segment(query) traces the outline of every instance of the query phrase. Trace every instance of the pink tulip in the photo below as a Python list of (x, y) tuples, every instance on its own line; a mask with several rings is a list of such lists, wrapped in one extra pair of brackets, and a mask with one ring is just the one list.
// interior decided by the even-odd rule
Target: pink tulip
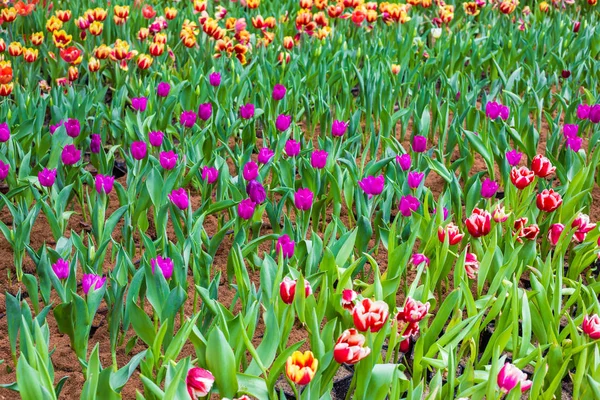
[(239, 203), (238, 206), (237, 211), (238, 209), (238, 214), (241, 218), (245, 220), (249, 220), (253, 215), (255, 211), (256, 204), (249, 198), (246, 198)]
[(554, 246), (556, 246), (559, 240), (561, 235), (565, 228), (564, 224), (558, 223), (554, 223), (556, 224), (551, 225), (549, 229), (548, 235), (548, 239), (550, 243)]
[(532, 381), (527, 379), (527, 375), (514, 365), (510, 363), (506, 362), (500, 371), (497, 378), (497, 383), (500, 388), (501, 392), (507, 393), (516, 387), (520, 382), (521, 391), (524, 392), (528, 390), (532, 385)]
[(389, 306), (383, 301), (373, 301), (367, 298), (360, 301), (362, 302), (357, 303), (352, 312), (354, 322), (356, 329), (362, 332), (370, 331), (373, 332), (378, 332), (385, 324), (389, 316)]
[(294, 203), (296, 208), (300, 210), (306, 211), (311, 209), (313, 202), (314, 195), (310, 189), (306, 188), (302, 188), (297, 190), (294, 197)]
[(151, 259), (152, 272), (155, 273), (155, 267), (158, 266), (166, 280), (169, 280), (172, 276), (174, 267), (173, 260), (167, 257), (163, 257), (159, 255), (155, 258)]
[(243, 170), (243, 178), (248, 181), (250, 181), (255, 180), (258, 176), (258, 165), (252, 161), (250, 161), (244, 165)]
[(101, 174), (97, 174), (95, 178), (95, 183), (96, 191), (99, 193), (103, 193), (108, 194), (112, 191), (114, 183), (115, 178), (112, 176), (106, 176)]
[(189, 395), (191, 399), (196, 400), (204, 397), (208, 395), (214, 383), (215, 379), (213, 375), (208, 371), (202, 368), (194, 367), (189, 370), (186, 379), (187, 390)]
[(368, 176), (364, 178), (358, 182), (359, 187), (367, 194), (369, 198), (382, 193), (384, 189), (385, 183), (385, 179), (384, 175), (380, 175), (376, 177), (372, 176)]
[(410, 217), (412, 213), (417, 211), (420, 206), (420, 201), (416, 197), (409, 195), (401, 197), (399, 204), (399, 210), (401, 214), (405, 217)]
[(219, 173), (217, 169), (213, 167), (204, 166), (202, 170), (202, 172), (201, 176), (203, 180), (207, 181), (208, 184), (214, 184), (218, 179), (218, 177)]
[(267, 164), (273, 157), (275, 153), (270, 149), (268, 147), (264, 147), (259, 150), (258, 157), (258, 162), (262, 164)]
[(593, 340), (600, 339), (600, 317), (596, 314), (590, 316), (586, 315), (583, 321), (582, 328), (583, 332), (587, 335)]
[(178, 189), (174, 189), (168, 196), (171, 202), (177, 207), (181, 210), (185, 210), (188, 208), (189, 204), (189, 200), (188, 195), (184, 188), (180, 188)]
[(168, 150), (170, 151), (164, 151), (160, 153), (159, 158), (160, 165), (166, 170), (170, 170), (174, 169), (177, 163), (178, 157), (178, 155), (172, 150)]
[(464, 265), (465, 271), (469, 279), (476, 279), (479, 268), (480, 265), (478, 260), (476, 254), (468, 252), (466, 255), (466, 257)]

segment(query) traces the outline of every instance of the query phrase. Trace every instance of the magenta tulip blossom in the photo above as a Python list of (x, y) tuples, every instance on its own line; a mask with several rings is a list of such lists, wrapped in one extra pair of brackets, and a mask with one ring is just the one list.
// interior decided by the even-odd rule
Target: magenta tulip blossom
[(136, 111), (140, 112), (144, 112), (145, 111), (147, 107), (148, 99), (145, 97), (140, 97), (136, 98), (132, 98), (131, 100), (132, 104), (132, 108)]
[(4, 163), (4, 162), (0, 160), (0, 181), (1, 181), (5, 180), (8, 175), (10, 169), (10, 165), (8, 163)]
[(263, 185), (259, 182), (255, 180), (251, 180), (246, 187), (246, 191), (249, 197), (254, 203), (259, 204), (263, 203), (266, 199), (266, 191)]
[(84, 294), (88, 294), (91, 288), (93, 290), (98, 290), (102, 288), (106, 281), (106, 277), (101, 276), (93, 274), (84, 274), (82, 280), (82, 287)]
[(287, 156), (290, 157), (294, 157), (299, 155), (300, 151), (300, 142), (296, 141), (293, 139), (289, 139), (285, 144), (284, 150)]
[(578, 135), (578, 128), (579, 128), (577, 124), (565, 124), (563, 127), (563, 134), (566, 138), (573, 137), (577, 137)]
[(3, 142), (7, 142), (10, 138), (10, 129), (7, 123), (5, 122), (0, 124), (0, 142), (5, 143)]
[(270, 149), (268, 147), (264, 147), (260, 149), (258, 154), (258, 158), (257, 158), (259, 163), (264, 164), (268, 163), (271, 160), (275, 153)]
[(202, 170), (202, 174), (201, 175), (203, 180), (207, 181), (208, 184), (213, 184), (218, 180), (218, 176), (219, 174), (217, 169), (213, 167), (204, 166)]
[(81, 158), (81, 150), (78, 150), (73, 144), (69, 144), (64, 147), (61, 154), (61, 159), (64, 165), (73, 165), (77, 163)]
[(210, 102), (206, 103), (200, 104), (198, 111), (198, 116), (201, 120), (206, 121), (211, 118), (212, 112), (212, 104)]
[(316, 150), (312, 152), (311, 157), (311, 163), (312, 167), (318, 169), (322, 169), (325, 167), (327, 162), (328, 152), (324, 150)]
[(586, 104), (581, 104), (577, 106), (576, 114), (578, 119), (580, 119), (584, 120), (589, 118), (589, 117), (591, 106), (590, 106)]
[(281, 100), (285, 97), (286, 93), (286, 89), (284, 85), (278, 84), (276, 84), (273, 89), (272, 96), (274, 100)]
[(101, 174), (97, 174), (95, 178), (95, 187), (97, 192), (99, 193), (103, 193), (108, 194), (112, 191), (114, 183), (115, 178), (112, 176), (106, 176)]
[(64, 122), (64, 125), (66, 132), (68, 136), (74, 138), (79, 136), (81, 131), (80, 122), (76, 119), (70, 118)]
[(482, 182), (481, 189), (481, 196), (484, 198), (490, 198), (494, 197), (499, 187), (498, 183), (488, 178), (487, 178)]
[(425, 174), (420, 172), (414, 171), (413, 171), (409, 173), (408, 172), (407, 181), (409, 188), (413, 189), (417, 189), (420, 185), (423, 179)]
[(426, 151), (427, 143), (427, 138), (423, 136), (417, 135), (413, 137), (412, 146), (413, 151), (419, 153), (424, 152)]
[(284, 258), (290, 258), (294, 255), (295, 243), (287, 234), (283, 234), (283, 235), (279, 237), (276, 243), (276, 253), (282, 252)]
[(243, 176), (245, 180), (250, 181), (255, 180), (258, 176), (258, 171), (259, 167), (258, 166), (255, 162), (251, 161), (250, 161), (244, 165), (243, 170)]
[(401, 197), (399, 204), (399, 210), (401, 214), (405, 217), (410, 217), (412, 213), (417, 210), (420, 206), (420, 201), (416, 197), (409, 195)]
[(132, 157), (136, 160), (141, 160), (145, 158), (147, 154), (147, 146), (146, 142), (140, 141), (134, 141), (136, 142), (132, 142), (130, 148)]
[(55, 274), (59, 279), (63, 280), (68, 278), (70, 272), (70, 268), (68, 262), (63, 259), (59, 259), (55, 262), (57, 263), (52, 264), (52, 269)]
[(54, 184), (56, 177), (57, 173), (57, 169), (50, 169), (44, 168), (43, 170), (38, 173), (38, 179), (41, 185), (45, 187), (50, 187)]
[(57, 123), (49, 126), (49, 131), (52, 136), (56, 131), (59, 128), (64, 125), (64, 120), (63, 122), (62, 120)]
[(516, 166), (520, 163), (523, 153), (519, 152), (516, 150), (512, 150), (506, 153), (506, 158), (510, 166)]
[(160, 131), (152, 131), (148, 133), (148, 138), (151, 145), (151, 146), (156, 147), (161, 147), (164, 137), (164, 133)]
[(239, 203), (237, 208), (239, 217), (245, 220), (249, 220), (253, 215), (255, 211), (256, 205), (250, 198), (246, 198)]
[(188, 208), (189, 204), (189, 200), (188, 195), (184, 188), (178, 188), (180, 189), (175, 189), (168, 195), (169, 199), (175, 206), (181, 210), (185, 210)]
[(240, 114), (241, 118), (246, 119), (252, 119), (255, 113), (255, 106), (251, 102), (240, 107)]
[(400, 166), (403, 171), (408, 171), (411, 167), (411, 158), (410, 154), (406, 153), (408, 154), (396, 155), (396, 160)]
[(592, 123), (596, 124), (600, 122), (600, 104), (596, 104), (591, 107), (589, 113), (589, 119)]
[(157, 86), (157, 94), (159, 97), (163, 97), (163, 98), (168, 96), (170, 92), (171, 87), (169, 83), (165, 82), (160, 82)]
[(155, 258), (151, 259), (152, 272), (155, 273), (156, 266), (159, 267), (165, 279), (168, 280), (172, 277), (174, 266), (173, 260), (167, 257), (163, 257), (159, 255)]
[(209, 75), (209, 81), (210, 85), (214, 87), (218, 87), (221, 83), (221, 74), (218, 72), (214, 72)]
[(358, 182), (359, 187), (367, 194), (369, 198), (382, 193), (384, 189), (385, 183), (385, 179), (384, 175), (380, 175), (376, 177), (372, 176), (368, 176), (364, 178)]
[(582, 143), (582, 138), (576, 136), (574, 137), (568, 137), (566, 140), (566, 147), (571, 150), (575, 152), (577, 152), (581, 149)]
[(277, 131), (283, 132), (287, 130), (290, 126), (291, 125), (292, 117), (289, 115), (280, 114), (277, 118), (275, 123)]
[(527, 391), (532, 385), (532, 381), (527, 379), (527, 375), (514, 365), (507, 362), (502, 368), (499, 373), (497, 377), (497, 383), (501, 391), (505, 393), (509, 392), (520, 384), (521, 393)]
[(168, 150), (170, 151), (164, 151), (159, 154), (159, 162), (162, 167), (163, 168), (167, 170), (171, 170), (175, 168), (176, 164), (177, 164), (178, 156), (173, 150)]
[(99, 153), (102, 145), (101, 136), (98, 134), (91, 134), (90, 139), (91, 137), (90, 146), (90, 151), (95, 154)]
[(307, 188), (301, 188), (296, 191), (294, 198), (294, 203), (296, 207), (300, 210), (307, 211), (312, 207), (313, 201), (314, 196), (311, 190)]
[(185, 127), (189, 128), (193, 127), (195, 123), (197, 118), (197, 114), (193, 110), (189, 110), (187, 111), (183, 111), (180, 116), (180, 124)]
[(332, 126), (331, 130), (332, 136), (336, 137), (340, 137), (344, 135), (346, 132), (348, 125), (346, 122), (338, 120), (334, 120)]

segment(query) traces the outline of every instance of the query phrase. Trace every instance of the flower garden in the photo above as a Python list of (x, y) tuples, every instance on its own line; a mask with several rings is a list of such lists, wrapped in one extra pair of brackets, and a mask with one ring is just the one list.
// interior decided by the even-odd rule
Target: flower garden
[(7, 399), (305, 399), (600, 399), (600, 226), (600, 84), (600, 12), (595, 0), (522, 1), (514, 0), (371, 2), (360, 0), (79, 0), (1, 0), (0, 17), (0, 397)]

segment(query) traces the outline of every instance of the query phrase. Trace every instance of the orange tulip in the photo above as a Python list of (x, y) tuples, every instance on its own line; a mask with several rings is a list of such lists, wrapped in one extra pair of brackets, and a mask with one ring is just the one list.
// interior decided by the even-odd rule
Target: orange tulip
[(391, 69), (392, 74), (397, 75), (399, 74), (400, 70), (400, 65), (396, 64), (392, 64)]
[(306, 385), (312, 380), (318, 367), (318, 360), (314, 358), (314, 355), (310, 350), (303, 353), (299, 351), (295, 351), (287, 360), (285, 369), (287, 378), (298, 385)]
[(260, 4), (260, 0), (247, 0), (247, 7), (250, 9), (254, 9), (258, 8)]
[(10, 61), (0, 61), (0, 84), (7, 84), (11, 82), (13, 78), (13, 71), (11, 66)]
[(315, 7), (320, 10), (324, 10), (327, 6), (328, 2), (328, 0), (315, 0)]
[(313, 1), (311, 0), (300, 0), (299, 2), (300, 8), (309, 10), (310, 9), (311, 9), (313, 5)]
[(19, 15), (22, 16), (26, 16), (30, 14), (35, 8), (35, 3), (38, 1), (30, 3), (25, 3), (21, 0), (19, 0), (15, 5), (14, 7)]

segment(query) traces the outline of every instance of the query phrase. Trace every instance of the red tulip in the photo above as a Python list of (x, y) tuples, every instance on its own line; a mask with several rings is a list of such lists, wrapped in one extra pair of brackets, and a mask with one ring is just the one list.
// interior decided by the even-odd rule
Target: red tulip
[(591, 316), (585, 315), (582, 326), (583, 332), (588, 335), (591, 339), (595, 340), (600, 339), (600, 317), (596, 314)]
[(548, 239), (550, 243), (554, 246), (559, 242), (560, 236), (564, 230), (565, 226), (564, 225), (559, 223), (554, 223), (556, 224), (551, 225), (549, 229), (548, 235)]
[(338, 363), (355, 364), (369, 355), (371, 351), (369, 347), (364, 346), (366, 338), (355, 329), (351, 328), (344, 331), (338, 339), (334, 348), (334, 358)]
[(534, 174), (541, 178), (545, 178), (555, 172), (556, 168), (557, 167), (553, 167), (549, 159), (543, 155), (537, 154), (532, 161), (532, 170)]
[(561, 195), (552, 189), (546, 189), (537, 195), (536, 204), (538, 208), (542, 211), (546, 212), (550, 212), (554, 211), (561, 205), (563, 201)]
[(383, 327), (389, 316), (389, 308), (386, 302), (380, 301), (373, 301), (367, 298), (358, 303), (354, 308), (352, 312), (355, 326), (359, 331), (364, 332), (369, 330), (372, 332), (378, 332)]
[(573, 237), (575, 241), (579, 242), (583, 242), (586, 237), (588, 232), (592, 231), (596, 227), (596, 223), (591, 223), (588, 215), (580, 213), (575, 219), (572, 223), (571, 227), (576, 228), (576, 232), (575, 232)]
[[(296, 287), (297, 281), (293, 280), (286, 276), (280, 284), (280, 295), (284, 303), (289, 304), (293, 302), (295, 295), (296, 291)], [(308, 297), (312, 292), (312, 288), (308, 280), (305, 280), (305, 297)]]
[(521, 190), (528, 186), (532, 183), (535, 178), (534, 172), (530, 170), (524, 166), (518, 168), (514, 167), (511, 171), (510, 176), (511, 181), (517, 189)]
[(514, 227), (515, 233), (520, 238), (517, 240), (521, 241), (521, 238), (526, 238), (530, 240), (534, 240), (539, 233), (539, 228), (537, 224), (534, 224), (527, 226), (528, 219), (525, 217), (517, 219), (514, 223)]
[(215, 380), (213, 375), (208, 371), (202, 368), (194, 367), (189, 370), (187, 376), (186, 381), (187, 389), (191, 399), (195, 400), (206, 396), (210, 391)]
[(342, 298), (341, 303), (343, 308), (351, 312), (353, 311), (355, 301), (356, 301), (358, 295), (357, 294), (354, 290), (350, 289), (346, 289), (342, 291)]
[(464, 234), (460, 232), (459, 228), (455, 224), (451, 222), (445, 228), (441, 226), (438, 229), (438, 237), (439, 241), (443, 243), (447, 234), (448, 240), (450, 245), (455, 245), (461, 242), (461, 241), (464, 236)]
[(465, 224), (469, 233), (476, 238), (489, 234), (491, 227), (490, 223), (491, 221), (491, 215), (488, 211), (477, 208), (475, 208), (471, 216), (467, 219)]
[(428, 302), (424, 303), (424, 304), (419, 301), (415, 300), (409, 296), (406, 300), (404, 307), (400, 311), (397, 318), (401, 318), (405, 321), (410, 322), (419, 322), (424, 319), (428, 312), (430, 307), (430, 303)]
[(464, 265), (465, 271), (469, 279), (476, 279), (477, 274), (479, 270), (480, 265), (478, 260), (476, 254), (472, 253), (467, 253)]

